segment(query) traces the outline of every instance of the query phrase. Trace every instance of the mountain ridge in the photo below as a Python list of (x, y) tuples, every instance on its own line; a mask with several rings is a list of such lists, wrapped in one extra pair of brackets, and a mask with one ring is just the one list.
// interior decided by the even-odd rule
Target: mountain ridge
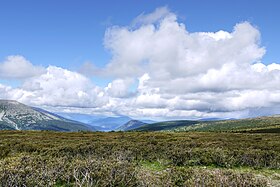
[(118, 131), (126, 131), (133, 130), (147, 124), (148, 123), (141, 122), (143, 121), (135, 120), (131, 120), (129, 121), (116, 129)]
[(280, 133), (280, 115), (273, 115), (271, 116), (261, 116), (257, 117), (241, 119), (235, 119), (211, 120), (206, 121), (202, 120), (180, 120), (166, 121), (149, 124), (144, 125), (138, 128), (134, 129), (134, 131), (166, 131), (175, 132), (188, 131), (211, 132), (252, 132), (252, 133), (256, 132), (262, 133), (260, 132), (269, 133)]
[(42, 109), (28, 106), (16, 101), (12, 100), (0, 100), (0, 129), (15, 130), (44, 130), (67, 131), (77, 131), (81, 130), (90, 131), (94, 129), (85, 124), (67, 119)]

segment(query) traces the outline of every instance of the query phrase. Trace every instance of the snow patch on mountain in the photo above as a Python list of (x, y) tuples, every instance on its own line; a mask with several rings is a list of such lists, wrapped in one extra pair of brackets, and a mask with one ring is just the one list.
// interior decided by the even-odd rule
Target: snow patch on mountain
[(0, 113), (0, 121), (3, 121), (2, 118), (5, 114), (4, 110), (3, 112), (2, 110)]

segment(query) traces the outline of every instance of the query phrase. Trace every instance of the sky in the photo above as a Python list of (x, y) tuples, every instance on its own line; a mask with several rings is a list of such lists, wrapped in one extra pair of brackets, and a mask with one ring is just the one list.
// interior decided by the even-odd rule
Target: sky
[(280, 40), (280, 27), (276, 19), (280, 17), (280, 2), (276, 0), (263, 1), (259, 0), (253, 1), (248, 0), (224, 1), (220, 0), (206, 1), (188, 0), (184, 1), (174, 0), (135, 1), (137, 0), (103, 1), (79, 0), (1, 0), (0, 5), (0, 99), (14, 99), (29, 105), (40, 107), (53, 111), (109, 115), (107, 116), (124, 115), (135, 118), (164, 119), (189, 119), (217, 117), (222, 118), (239, 118), (280, 113), (280, 55), (278, 51)]

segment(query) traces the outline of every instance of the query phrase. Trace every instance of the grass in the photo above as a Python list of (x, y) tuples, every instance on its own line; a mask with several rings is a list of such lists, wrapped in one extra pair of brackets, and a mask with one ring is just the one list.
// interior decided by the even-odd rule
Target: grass
[(0, 131), (0, 186), (119, 186), (235, 186), (262, 186), (275, 185), (280, 182), (279, 176), (280, 168), (280, 134), (274, 133), (269, 134), (197, 132), (110, 132), (106, 133), (98, 132), (74, 132), (28, 131)]
[(164, 164), (159, 161), (153, 161), (155, 162), (149, 161), (143, 161), (139, 163), (140, 165), (146, 169), (153, 171), (162, 171), (166, 169), (167, 168), (165, 164)]

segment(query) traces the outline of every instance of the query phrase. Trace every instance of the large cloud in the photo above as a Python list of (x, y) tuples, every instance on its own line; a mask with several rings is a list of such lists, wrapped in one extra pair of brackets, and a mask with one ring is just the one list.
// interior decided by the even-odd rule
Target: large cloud
[(27, 104), (38, 106), (67, 107), (80, 107), (84, 108), (86, 107), (90, 107), (94, 108), (102, 105), (107, 102), (107, 97), (104, 96), (104, 93), (101, 88), (94, 86), (89, 79), (78, 73), (67, 70), (57, 67), (53, 66), (49, 66), (44, 74), (37, 77), (31, 78), (26, 80), (21, 87), (17, 88), (13, 88), (1, 85), (0, 84), (0, 89), (3, 91), (1, 97), (11, 99), (17, 100), (23, 102)]
[(106, 31), (104, 42), (105, 46), (112, 54), (112, 58), (104, 69), (99, 69), (88, 63), (84, 67), (88, 75), (104, 75), (113, 77), (113, 81), (103, 88), (95, 86), (90, 79), (78, 73), (52, 66), (46, 68), (44, 73), (25, 80), (23, 85), (16, 89), (0, 84), (1, 98), (12, 98), (32, 105), (51, 107), (61, 107), (65, 110), (79, 112), (125, 115), (138, 118), (158, 118), (162, 119), (173, 118), (235, 117), (246, 117), (256, 115), (280, 113), (280, 63), (265, 64), (261, 61), (266, 49), (260, 45), (260, 31), (248, 22), (242, 22), (235, 25), (232, 31), (202, 32), (188, 32), (185, 25), (177, 20), (177, 16), (164, 7), (150, 14), (142, 14), (135, 19), (129, 27), (113, 26)]
[(113, 27), (107, 30), (105, 38), (105, 46), (113, 53), (113, 59), (107, 66), (108, 71), (118, 76), (131, 76), (140, 75), (147, 73), (154, 78), (168, 79), (172, 79), (184, 77), (201, 73), (205, 73), (210, 69), (219, 69), (225, 64), (235, 64), (238, 66), (244, 66), (259, 61), (265, 52), (264, 48), (259, 47), (259, 39), (260, 35), (258, 30), (246, 22), (236, 25), (233, 32), (229, 33), (224, 31), (219, 31), (215, 33), (188, 33), (184, 24), (177, 22), (177, 18), (173, 13), (169, 13), (163, 18), (152, 24), (144, 24), (136, 29), (132, 29), (128, 27)]
[(8, 56), (4, 62), (0, 63), (0, 78), (9, 79), (23, 79), (31, 77), (37, 76), (45, 72), (45, 70), (43, 67), (39, 66), (35, 66), (30, 62), (23, 57), (23, 56), (16, 55), (14, 56)]
[(138, 95), (130, 101), (130, 106), (136, 106), (134, 111), (149, 115), (174, 116), (212, 116), (245, 117), (249, 111), (255, 108), (263, 108), (279, 106), (280, 102), (280, 64), (274, 64), (264, 65), (261, 61), (266, 49), (260, 45), (260, 31), (248, 22), (243, 22), (235, 25), (232, 32), (225, 31), (209, 32), (198, 32), (192, 33), (188, 32), (185, 25), (177, 21), (177, 16), (165, 7), (146, 15), (142, 14), (135, 19), (132, 27), (121, 27), (115, 26), (108, 29), (105, 36), (105, 46), (114, 54), (111, 61), (104, 70), (116, 77), (141, 77), (138, 90)]

